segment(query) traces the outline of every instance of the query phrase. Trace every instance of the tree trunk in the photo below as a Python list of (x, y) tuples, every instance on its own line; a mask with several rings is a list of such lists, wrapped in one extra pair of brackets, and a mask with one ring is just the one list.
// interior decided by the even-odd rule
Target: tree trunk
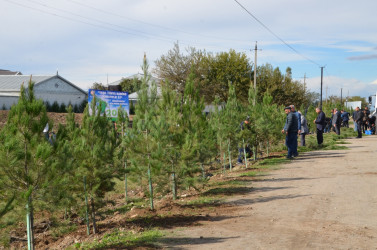
[(92, 196), (91, 199), (91, 214), (93, 226), (93, 234), (96, 234), (98, 232), (96, 224), (95, 213), (95, 209), (94, 200)]
[(33, 222), (33, 216), (32, 207), (32, 203), (31, 194), (28, 199), (26, 207), (27, 211), (26, 220), (27, 218), (27, 232), (28, 246), (28, 250), (34, 250), (35, 246), (34, 245), (34, 241)]
[(154, 210), (153, 197), (153, 187), (152, 183), (151, 172), (150, 163), (148, 163), (148, 180), (149, 184), (150, 198), (150, 204), (151, 210)]
[(173, 200), (176, 200), (177, 198), (177, 192), (176, 177), (175, 172), (172, 172), (172, 188)]
[(248, 168), (247, 161), (247, 157), (246, 153), (245, 142), (243, 138), (243, 146), (244, 156), (245, 164), (245, 168)]
[(229, 159), (230, 171), (232, 171), (232, 167), (231, 156), (230, 143), (230, 139), (228, 139), (228, 151)]
[[(128, 204), (128, 188), (127, 177), (127, 173), (125, 173), (125, 179), (124, 183), (125, 193), (125, 204)], [(127, 163), (125, 160), (124, 167), (125, 165), (125, 171), (127, 168)]]
[(84, 185), (85, 201), (85, 205), (86, 209), (85, 212), (85, 216), (87, 231), (87, 235), (90, 235), (90, 230), (89, 213), (89, 207), (87, 194), (86, 189), (86, 176), (84, 176)]

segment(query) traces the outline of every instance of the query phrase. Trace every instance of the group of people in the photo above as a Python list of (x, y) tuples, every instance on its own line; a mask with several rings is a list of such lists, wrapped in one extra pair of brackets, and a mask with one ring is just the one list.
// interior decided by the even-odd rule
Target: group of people
[[(300, 142), (301, 146), (306, 146), (305, 137), (309, 132), (307, 120), (303, 114), (299, 111), (296, 111), (294, 105), (285, 107), (286, 119), (284, 127), (281, 132), (286, 135), (285, 142), (288, 149), (287, 159), (291, 159), (298, 156), (298, 135), (300, 135)], [(350, 114), (346, 111), (335, 108), (331, 110), (331, 117), (327, 117), (320, 107), (316, 108), (317, 117), (313, 122), (316, 126), (317, 143), (322, 146), (323, 142), (323, 133), (333, 131), (338, 135), (340, 135), (341, 127), (349, 127)], [(376, 116), (369, 117), (369, 111), (367, 107), (362, 111), (358, 106), (352, 114), (355, 129), (358, 133), (357, 138), (362, 138), (362, 133), (370, 130), (373, 135), (376, 131)], [(243, 146), (239, 151), (238, 163), (242, 163), (245, 151)], [(242, 130), (249, 125), (249, 117), (241, 123), (240, 128)], [(250, 153), (250, 149), (246, 147), (246, 153)]]
[(360, 131), (365, 134), (367, 133), (371, 134), (375, 134), (376, 132), (376, 116), (370, 116), (370, 112), (368, 108), (369, 107), (365, 107), (361, 112), (360, 108), (359, 110), (361, 113), (362, 117), (359, 125), (357, 122), (356, 124), (355, 119), (357, 119), (357, 114), (356, 112), (357, 110), (354, 111), (352, 116), (354, 121), (354, 130), (357, 131), (360, 126)]
[[(288, 149), (287, 159), (289, 159), (298, 156), (297, 147), (297, 135), (301, 134), (301, 146), (305, 146), (305, 136), (308, 132), (307, 121), (300, 111), (296, 112), (294, 106), (291, 105), (285, 108), (285, 112), (287, 115), (285, 125), (282, 131), (282, 133), (286, 134), (286, 140), (285, 142)], [(320, 107), (316, 108), (317, 117), (313, 122), (316, 126), (317, 141), (318, 145), (323, 145), (323, 133), (333, 131), (338, 135), (340, 135), (340, 130), (341, 126), (349, 128), (349, 123), (350, 115), (347, 111), (341, 110), (340, 112), (337, 108), (331, 109), (331, 117), (326, 118), (325, 114)], [(355, 125), (355, 129), (358, 133), (357, 138), (362, 138), (362, 133), (368, 130), (374, 135), (376, 131), (376, 117), (374, 116), (369, 117), (369, 111), (367, 107), (362, 111), (358, 106), (352, 115)]]

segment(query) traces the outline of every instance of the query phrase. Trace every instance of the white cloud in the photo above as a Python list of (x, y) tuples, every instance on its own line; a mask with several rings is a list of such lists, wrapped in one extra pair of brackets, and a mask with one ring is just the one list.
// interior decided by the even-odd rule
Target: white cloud
[[(62, 76), (84, 88), (95, 82), (106, 82), (109, 74), (109, 82), (118, 80), (118, 77), (130, 75), (139, 71), (144, 51), (153, 67), (153, 61), (173, 47), (174, 41), (179, 41), (182, 48), (188, 45), (209, 51), (228, 51), (232, 48), (245, 53), (254, 61), (253, 49), (256, 41), (262, 50), (258, 54), (258, 65), (268, 62), (284, 71), (288, 65), (298, 77), (306, 74), (314, 77), (319, 75), (318, 65), (313, 64), (294, 52), (266, 30), (233, 1), (225, 0), (138, 0), (110, 0), (106, 1), (94, 0), (37, 0), (33, 1), (19, 0), (12, 1), (29, 7), (26, 8), (3, 0), (0, 10), (0, 31), (3, 35), (0, 48), (1, 62), (0, 68), (20, 71), (26, 74), (52, 74), (58, 69)], [(278, 1), (274, 0), (254, 1), (238, 0), (244, 6), (277, 35), (296, 49), (303, 55), (322, 65), (329, 65), (329, 71), (334, 75), (323, 80), (331, 92), (339, 95), (341, 87), (355, 93), (367, 93), (370, 80), (377, 78), (374, 70), (360, 70), (366, 66), (357, 61), (353, 61), (353, 76), (346, 68), (350, 63), (346, 58), (361, 56), (365, 53), (372, 54), (377, 46), (377, 19), (375, 15), (377, 0), (359, 0), (356, 4), (350, 1), (336, 0), (331, 1), (325, 0), (310, 1), (294, 0)], [(320, 77), (311, 78), (307, 81), (315, 91), (319, 91)], [(368, 60), (371, 65), (377, 67), (376, 60)], [(75, 13), (75, 15), (53, 9), (54, 8)], [(343, 70), (348, 74), (334, 74)], [(37, 2), (50, 6), (50, 8), (37, 4)], [(84, 5), (91, 6), (100, 10), (95, 10)], [(38, 8), (44, 12), (33, 10)], [(64, 18), (52, 15), (57, 14)]]

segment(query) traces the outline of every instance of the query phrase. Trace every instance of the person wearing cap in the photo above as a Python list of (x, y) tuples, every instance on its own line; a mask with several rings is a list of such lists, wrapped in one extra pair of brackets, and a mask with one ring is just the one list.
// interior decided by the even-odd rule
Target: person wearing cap
[(286, 145), (288, 149), (287, 158), (291, 160), (294, 156), (298, 156), (295, 154), (297, 151), (297, 143), (298, 125), (297, 116), (292, 112), (291, 111), (291, 107), (287, 106), (284, 110), (287, 115), (285, 125), (282, 131), (282, 133), (286, 135)]
[(322, 108), (318, 107), (316, 108), (317, 118), (312, 122), (316, 124), (317, 131), (316, 129), (317, 135), (317, 141), (318, 145), (321, 145), (323, 142), (323, 133), (326, 123), (326, 118), (325, 114), (322, 110)]

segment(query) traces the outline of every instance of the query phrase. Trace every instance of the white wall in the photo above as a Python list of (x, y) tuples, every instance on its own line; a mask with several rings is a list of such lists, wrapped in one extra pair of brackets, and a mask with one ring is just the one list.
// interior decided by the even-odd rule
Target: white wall
[(60, 106), (63, 102), (67, 107), (70, 102), (74, 106), (75, 104), (79, 105), (86, 99), (86, 95), (82, 92), (76, 88), (64, 81), (57, 77), (54, 77), (42, 83), (37, 84), (34, 88), (34, 92), (36, 97), (41, 99), (46, 102), (47, 101), (52, 105), (56, 100)]
[(0, 109), (3, 109), (4, 106), (6, 110), (9, 110), (12, 105), (17, 103), (19, 98), (18, 96), (0, 96)]

